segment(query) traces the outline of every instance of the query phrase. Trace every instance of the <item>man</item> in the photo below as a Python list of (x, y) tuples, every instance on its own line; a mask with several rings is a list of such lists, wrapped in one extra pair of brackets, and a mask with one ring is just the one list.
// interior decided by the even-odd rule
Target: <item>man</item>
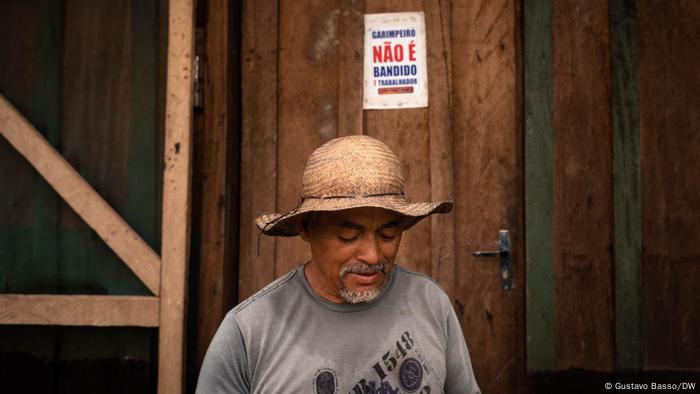
[(352, 136), (332, 140), (317, 149), (309, 158), (303, 175), (303, 193), (296, 208), (286, 213), (262, 215), (256, 222), (262, 233), (273, 236), (299, 236), (310, 245), (311, 260), (266, 287), (240, 304), (227, 314), (209, 348), (199, 378), (197, 393), (478, 393), (467, 348), (456, 316), (447, 295), (429, 278), (394, 264), (403, 232), (432, 213), (446, 213), (452, 210), (452, 202), (410, 203), (404, 198), (401, 165), (394, 153), (382, 142), (367, 136)]

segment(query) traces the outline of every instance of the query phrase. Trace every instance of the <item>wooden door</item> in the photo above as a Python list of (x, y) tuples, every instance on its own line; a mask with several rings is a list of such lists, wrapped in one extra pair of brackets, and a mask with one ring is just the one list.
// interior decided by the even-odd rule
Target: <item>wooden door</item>
[[(452, 59), (454, 158), (455, 238), (455, 276), (454, 303), (469, 345), (479, 383), (484, 393), (520, 392), (524, 390), (524, 312), (524, 253), (522, 174), (521, 88), (519, 20), (520, 10), (517, 1), (481, 2), (453, 2), (452, 13)], [(510, 231), (513, 267), (513, 289), (500, 289), (498, 260), (473, 257), (472, 252), (479, 250), (498, 250), (498, 233), (501, 229)]]
[[(478, 383), (484, 392), (518, 392), (524, 380), (524, 332), (523, 231), (519, 37), (519, 9), (515, 0), (485, 1), (316, 0), (271, 2), (248, 1), (243, 3), (243, 113), (241, 185), (240, 269), (239, 297), (240, 301), (309, 258), (307, 247), (299, 238), (260, 238), (252, 220), (261, 213), (286, 211), (294, 206), (301, 191), (301, 177), (308, 154), (329, 139), (350, 134), (367, 134), (381, 139), (396, 151), (404, 166), (407, 198), (414, 201), (455, 200), (455, 211), (449, 215), (435, 215), (406, 233), (397, 259), (401, 265), (433, 276), (449, 294), (459, 318), (469, 347)], [(368, 13), (421, 11), (425, 12), (428, 52), (429, 108), (362, 111), (363, 15)], [(513, 290), (500, 289), (498, 260), (473, 258), (472, 251), (497, 248), (498, 232), (503, 229), (510, 231), (515, 269)]]

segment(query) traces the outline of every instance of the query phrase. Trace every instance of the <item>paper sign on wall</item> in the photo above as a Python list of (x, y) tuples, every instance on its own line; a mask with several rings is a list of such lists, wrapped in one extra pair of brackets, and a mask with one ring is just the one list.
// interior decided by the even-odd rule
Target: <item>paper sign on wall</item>
[(415, 108), (428, 106), (428, 90), (424, 12), (419, 12), (405, 13), (365, 14), (364, 19), (365, 28), (364, 59), (364, 109)]

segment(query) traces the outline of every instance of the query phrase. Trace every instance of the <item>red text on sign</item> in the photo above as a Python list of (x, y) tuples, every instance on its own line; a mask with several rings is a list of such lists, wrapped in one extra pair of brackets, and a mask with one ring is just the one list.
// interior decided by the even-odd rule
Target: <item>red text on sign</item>
[[(401, 44), (393, 44), (389, 41), (385, 41), (382, 45), (372, 46), (373, 59), (373, 63), (400, 62), (404, 60), (404, 46)], [(415, 44), (413, 40), (408, 45), (408, 61), (416, 61), (415, 50)]]

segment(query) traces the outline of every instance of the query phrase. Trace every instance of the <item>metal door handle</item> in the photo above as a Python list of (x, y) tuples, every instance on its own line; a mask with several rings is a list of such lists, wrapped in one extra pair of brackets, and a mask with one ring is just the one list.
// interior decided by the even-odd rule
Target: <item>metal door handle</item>
[(499, 230), (499, 251), (477, 251), (473, 252), (473, 256), (478, 257), (499, 257), (500, 273), (500, 285), (503, 290), (511, 290), (512, 286), (512, 266), (509, 231), (505, 230)]

